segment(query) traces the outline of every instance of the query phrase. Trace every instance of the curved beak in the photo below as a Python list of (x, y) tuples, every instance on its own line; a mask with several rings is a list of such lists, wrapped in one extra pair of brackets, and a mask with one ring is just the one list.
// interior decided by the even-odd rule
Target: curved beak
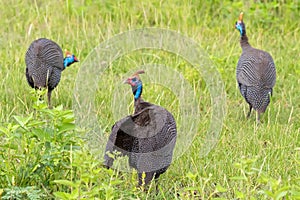
[(129, 84), (129, 78), (125, 80), (124, 79), (123, 84)]
[(74, 60), (75, 62), (79, 62), (79, 59), (75, 56), (74, 55)]

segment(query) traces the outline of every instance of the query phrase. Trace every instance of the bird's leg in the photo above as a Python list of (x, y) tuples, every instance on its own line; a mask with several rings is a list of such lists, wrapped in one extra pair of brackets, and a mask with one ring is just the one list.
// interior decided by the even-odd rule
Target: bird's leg
[(249, 118), (251, 114), (252, 108), (252, 107), (249, 103), (249, 111), (247, 115), (247, 118)]
[(260, 116), (261, 112), (259, 111), (257, 111), (257, 124), (260, 124)]
[(154, 180), (155, 188), (156, 195), (158, 195), (159, 191), (158, 183), (158, 179), (160, 175), (161, 174), (157, 174), (156, 172)]
[(138, 187), (139, 187), (144, 191), (146, 191), (150, 188), (148, 187), (150, 182), (152, 181), (154, 176), (154, 172), (144, 172), (142, 173), (138, 173), (138, 180), (139, 178)]
[(48, 89), (48, 94), (47, 92), (48, 100), (48, 108), (51, 109), (52, 109), (51, 100), (51, 94), (52, 90)]
[[(42, 95), (41, 94), (37, 95), (39, 96), (39, 101), (42, 101)], [(39, 91), (43, 90), (41, 89), (43, 88), (38, 88)]]

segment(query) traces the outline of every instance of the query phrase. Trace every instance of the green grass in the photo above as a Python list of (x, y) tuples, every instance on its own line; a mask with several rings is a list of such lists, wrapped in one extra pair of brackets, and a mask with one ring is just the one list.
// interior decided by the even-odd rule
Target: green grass
[[(283, 195), (287, 199), (300, 199), (300, 143), (299, 128), (300, 110), (299, 75), (300, 5), (300, 1), (226, 1), (214, 2), (184, 0), (148, 1), (137, 2), (132, 0), (104, 1), (30, 1), (2, 1), (0, 3), (0, 47), (0, 116), (1, 122), (0, 139), (0, 195), (3, 199), (46, 198), (78, 199), (82, 198), (115, 199), (169, 199), (280, 199)], [(111, 127), (118, 118), (133, 112), (133, 104), (129, 86), (119, 86), (127, 73), (149, 63), (162, 64), (176, 70), (183, 75), (197, 97), (200, 122), (194, 137), (190, 139), (193, 143), (180, 158), (176, 159), (166, 173), (162, 175), (159, 182), (160, 190), (156, 197), (154, 191), (142, 192), (136, 188), (136, 175), (101, 168), (101, 160), (95, 159), (81, 138), (88, 131), (73, 127), (74, 118), (72, 114), (73, 96), (77, 74), (91, 51), (101, 43), (119, 33), (144, 27), (154, 27), (171, 29), (191, 38), (203, 48), (215, 64), (222, 78), (226, 93), (226, 115), (218, 143), (206, 157), (200, 157), (200, 149), (209, 126), (212, 109), (209, 91), (202, 76), (185, 60), (173, 54), (154, 50), (139, 50), (128, 54), (114, 61), (100, 77), (95, 102), (98, 121), (103, 130), (103, 138), (107, 139)], [(262, 118), (263, 123), (257, 127), (254, 113), (248, 121), (245, 116), (249, 108), (238, 91), (235, 76), (235, 69), (241, 50), (239, 43), (239, 34), (233, 27), (241, 10), (244, 11), (244, 20), (251, 45), (267, 51), (273, 56), (277, 70), (277, 79), (271, 104)], [(32, 94), (25, 77), (25, 53), (31, 42), (40, 37), (50, 38), (60, 44), (63, 50), (69, 50), (77, 56), (81, 62), (68, 68), (63, 72), (60, 84), (53, 92), (52, 101), (53, 105), (64, 105), (50, 111), (36, 101)], [(179, 102), (174, 93), (162, 85), (145, 83), (143, 98), (166, 108), (172, 112), (178, 121), (178, 127), (182, 126), (179, 111)], [(123, 112), (114, 117), (113, 107), (114, 95), (119, 91), (129, 91), (124, 99), (128, 104)], [(146, 80), (147, 73), (141, 77)], [(186, 133), (180, 132), (179, 138)]]

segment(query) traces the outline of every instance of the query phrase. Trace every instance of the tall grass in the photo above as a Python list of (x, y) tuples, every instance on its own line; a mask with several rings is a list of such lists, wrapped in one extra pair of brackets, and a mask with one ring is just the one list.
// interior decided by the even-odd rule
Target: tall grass
[[(1, 48), (0, 53), (0, 116), (1, 120), (0, 143), (0, 194), (4, 198), (33, 195), (32, 199), (37, 198), (73, 198), (96, 197), (100, 199), (153, 199), (202, 199), (217, 198), (232, 199), (236, 198), (247, 199), (280, 198), (295, 199), (300, 198), (299, 165), (300, 148), (299, 123), (300, 114), (299, 75), (299, 31), (300, 3), (296, 1), (211, 1), (139, 1), (50, 1), (12, 1), (0, 1), (0, 44)], [(100, 80), (96, 98), (99, 122), (107, 137), (115, 120), (111, 110), (114, 92), (119, 91), (115, 84), (123, 79), (126, 72), (148, 63), (159, 63), (173, 68), (182, 73), (198, 95), (201, 122), (192, 143), (183, 156), (175, 160), (167, 172), (159, 178), (160, 190), (157, 196), (152, 192), (142, 192), (135, 188), (136, 180), (135, 174), (122, 174), (117, 171), (102, 169), (100, 160), (96, 160), (89, 152), (80, 136), (84, 136), (84, 131), (78, 130), (70, 124), (74, 123), (71, 113), (75, 81), (81, 64), (76, 64), (64, 71), (59, 86), (54, 90), (52, 100), (54, 105), (64, 105), (51, 112), (32, 98), (31, 89), (26, 82), (25, 73), (25, 52), (32, 41), (40, 37), (50, 38), (62, 46), (63, 50), (68, 50), (74, 53), (82, 62), (97, 45), (118, 33), (143, 27), (155, 27), (172, 29), (195, 40), (208, 54), (215, 64), (225, 84), (227, 113), (219, 141), (213, 150), (205, 157), (199, 157), (202, 141), (210, 122), (211, 108), (210, 95), (202, 77), (193, 71), (193, 67), (183, 59), (165, 52), (146, 50), (133, 52), (117, 60), (105, 71)], [(241, 50), (239, 43), (239, 34), (233, 27), (240, 11), (244, 11), (248, 37), (252, 46), (268, 51), (273, 56), (277, 69), (277, 79), (271, 104), (263, 116), (263, 123), (257, 128), (254, 115), (248, 120), (244, 119), (248, 108), (237, 89), (235, 77), (235, 69)], [(166, 88), (156, 85), (146, 85), (143, 97), (147, 100), (165, 107), (171, 111), (178, 117), (178, 103), (175, 96)], [(61, 123), (50, 117), (57, 116), (70, 119)], [(69, 127), (61, 133), (56, 128), (62, 126)], [(38, 133), (51, 133), (52, 137), (33, 134)], [(133, 111), (131, 104), (124, 116)], [(128, 102), (133, 97), (128, 93)], [(69, 145), (79, 146), (74, 149)], [(60, 138), (55, 138), (56, 133)]]

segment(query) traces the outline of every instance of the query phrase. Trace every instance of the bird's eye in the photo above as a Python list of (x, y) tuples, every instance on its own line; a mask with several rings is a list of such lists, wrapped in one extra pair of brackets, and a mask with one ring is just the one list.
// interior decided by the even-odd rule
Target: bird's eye
[(137, 80), (135, 76), (133, 79), (132, 77), (132, 81), (136, 82), (135, 81)]

